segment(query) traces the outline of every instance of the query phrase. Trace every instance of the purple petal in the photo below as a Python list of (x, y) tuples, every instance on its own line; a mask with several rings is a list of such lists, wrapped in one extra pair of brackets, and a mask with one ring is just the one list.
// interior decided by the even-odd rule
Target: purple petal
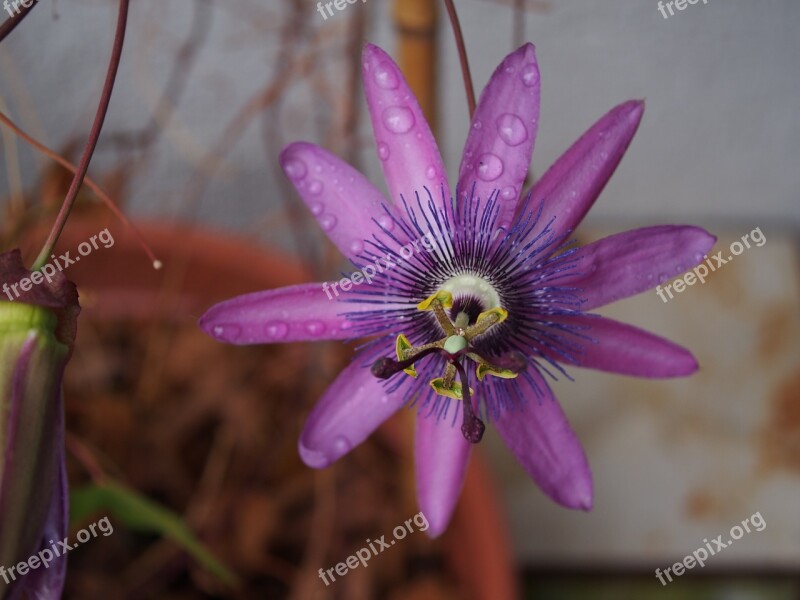
[(494, 191), (498, 192), (499, 207), (498, 226), (508, 227), (512, 221), (532, 156), (539, 118), (540, 81), (534, 46), (528, 43), (506, 57), (496, 69), (482, 93), (475, 112), (465, 147), (459, 173), (458, 194), (471, 194), (473, 183), (475, 196), (481, 197), (481, 207)]
[(397, 207), (402, 206), (401, 196), (417, 211), (415, 194), (419, 193), (424, 215), (432, 223), (432, 215), (427, 206), (428, 198), (425, 187), (430, 191), (436, 210), (443, 209), (449, 203), (450, 195), (446, 172), (434, 137), (413, 93), (399, 68), (383, 50), (371, 44), (365, 44), (362, 55), (362, 78), (379, 156), (392, 201)]
[(639, 125), (644, 109), (643, 101), (628, 101), (612, 109), (597, 122), (556, 161), (533, 187), (532, 196), (533, 203), (545, 202), (540, 222), (545, 224), (555, 217), (553, 228), (558, 236), (576, 228), (598, 197), (618, 165)]
[[(68, 533), (68, 484), (65, 461), (63, 421), (63, 408), (59, 411), (59, 415), (56, 425), (55, 462), (57, 471), (53, 494), (50, 505), (50, 509), (46, 520), (39, 550), (50, 549), (50, 540), (62, 540), (66, 538)], [(67, 558), (65, 555), (57, 558), (45, 569), (40, 568), (29, 572), (22, 586), (32, 600), (56, 600), (61, 599), (66, 576)], [(58, 406), (63, 407), (63, 395)]]
[(516, 380), (522, 389), (523, 398), (518, 406), (500, 411), (499, 417), (492, 419), (506, 445), (544, 493), (556, 502), (568, 508), (590, 510), (593, 502), (593, 486), (591, 472), (582, 447), (550, 389), (536, 369), (530, 368)]
[(578, 288), (577, 295), (586, 301), (579, 306), (584, 311), (593, 309), (621, 299), (641, 293), (701, 263), (716, 241), (716, 237), (699, 227), (689, 226), (668, 225), (642, 228), (613, 235), (579, 248), (573, 256), (578, 259), (574, 269), (562, 279), (558, 279), (557, 285)]
[(354, 262), (358, 262), (358, 256), (364, 252), (364, 240), (371, 238), (373, 233), (381, 233), (381, 226), (392, 227), (393, 223), (383, 207), (391, 211), (382, 194), (360, 173), (348, 164), (329, 152), (313, 144), (298, 141), (286, 147), (280, 156), (280, 163), (284, 171), (329, 238), (346, 257)]
[(632, 376), (652, 378), (666, 378), (686, 376), (695, 372), (698, 367), (697, 361), (688, 350), (664, 338), (624, 323), (595, 315), (553, 317), (554, 321), (579, 327), (581, 334), (590, 337), (593, 341), (580, 341), (584, 351), (574, 353), (569, 358), (551, 351), (545, 353), (551, 358), (557, 361), (583, 367)]
[(449, 420), (440, 420), (433, 416), (418, 414), (416, 421), (415, 452), (415, 466), (419, 507), (429, 523), (428, 535), (432, 538), (438, 537), (446, 528), (451, 518), (462, 488), (472, 445), (465, 440), (459, 426), (453, 426)]
[[(199, 325), (208, 335), (220, 341), (239, 345), (250, 344), (345, 339), (353, 337), (351, 330), (353, 323), (342, 316), (347, 313), (375, 310), (375, 304), (336, 301), (346, 295), (340, 291), (339, 282), (325, 282), (304, 284), (257, 292), (236, 297), (214, 305), (200, 318)], [(381, 305), (381, 308), (394, 308), (394, 305)], [(365, 280), (360, 285), (367, 285)]]
[(363, 366), (357, 359), (344, 369), (326, 391), (309, 415), (298, 443), (299, 453), (304, 463), (313, 468), (325, 468), (362, 442), (380, 425), (399, 409), (404, 403), (404, 396), (400, 394), (388, 394), (380, 381), (372, 375), (369, 368)]

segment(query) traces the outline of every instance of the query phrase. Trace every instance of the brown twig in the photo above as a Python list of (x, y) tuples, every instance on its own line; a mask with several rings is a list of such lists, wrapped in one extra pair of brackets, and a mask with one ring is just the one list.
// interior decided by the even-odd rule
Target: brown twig
[(129, 0), (120, 0), (115, 36), (105, 82), (93, 124), (82, 156), (79, 165), (52, 229), (41, 251), (34, 264), (33, 270), (38, 270), (46, 263), (65, 225), (84, 179), (101, 131), (108, 108), (121, 57), (127, 22)]

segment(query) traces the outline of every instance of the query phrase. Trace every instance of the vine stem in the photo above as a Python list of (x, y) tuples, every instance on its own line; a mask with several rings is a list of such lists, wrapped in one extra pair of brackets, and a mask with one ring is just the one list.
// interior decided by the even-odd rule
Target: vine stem
[(467, 100), (470, 119), (472, 119), (476, 108), (476, 102), (474, 88), (471, 76), (468, 59), (462, 31), (453, 0), (444, 0), (453, 31), (458, 51)]
[(87, 172), (89, 164), (97, 144), (109, 104), (121, 57), (128, 15), (129, 0), (120, 0), (115, 36), (105, 81), (100, 100), (84, 151), (66, 196), (64, 200), (48, 237), (31, 270), (39, 270), (47, 261), (65, 225)]
[[(162, 263), (155, 255), (142, 234), (134, 224), (128, 220), (124, 213), (119, 209), (113, 201), (90, 176), (86, 175), (84, 183), (106, 206), (121, 222), (131, 230), (145, 253), (151, 261), (154, 269), (162, 268)], [(0, 121), (20, 138), (43, 154), (74, 174), (77, 172), (77, 167), (51, 149), (35, 139), (20, 128), (0, 110)]]

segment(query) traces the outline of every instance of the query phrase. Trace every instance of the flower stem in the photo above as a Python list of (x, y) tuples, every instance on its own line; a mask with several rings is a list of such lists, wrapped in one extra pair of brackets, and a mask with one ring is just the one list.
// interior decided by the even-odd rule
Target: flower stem
[(444, 0), (453, 31), (459, 55), (467, 100), (470, 119), (473, 117), (476, 106), (474, 87), (472, 81), (466, 49), (460, 24), (453, 0)]
[(84, 179), (91, 159), (97, 144), (104, 120), (106, 115), (120, 60), (124, 40), (128, 14), (129, 0), (120, 0), (115, 36), (110, 60), (103, 89), (92, 127), (82, 156), (72, 182), (48, 237), (33, 266), (33, 270), (38, 270), (46, 263), (65, 225)]

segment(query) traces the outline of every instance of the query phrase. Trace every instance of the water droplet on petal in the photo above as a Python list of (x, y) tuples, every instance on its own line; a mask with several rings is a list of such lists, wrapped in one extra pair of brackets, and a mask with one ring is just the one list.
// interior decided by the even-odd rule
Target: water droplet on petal
[(535, 64), (528, 64), (522, 68), (521, 73), (521, 77), (525, 86), (531, 87), (535, 85), (539, 79), (539, 73), (537, 68)]
[(434, 179), (436, 176), (436, 170), (434, 166), (429, 166), (426, 171), (426, 176), (430, 179)]
[(652, 281), (654, 277), (655, 276), (651, 273), (649, 273), (646, 278), (647, 278), (648, 281)]
[(294, 181), (298, 181), (304, 178), (307, 173), (307, 168), (305, 164), (301, 159), (291, 158), (284, 163), (284, 170), (288, 177)]
[(702, 253), (698, 252), (697, 251), (694, 255), (694, 259), (696, 263), (698, 263), (702, 262), (703, 258), (703, 257)]
[(401, 106), (392, 106), (384, 110), (383, 115), (383, 123), (388, 130), (394, 133), (400, 134), (405, 133), (412, 129), (415, 123), (414, 113), (409, 108)]
[(236, 341), (240, 338), (242, 331), (241, 327), (237, 325), (227, 325), (223, 326), (219, 325), (214, 327), (213, 332), (215, 337), (222, 340), (230, 342)]
[(377, 66), (377, 67), (373, 73), (373, 78), (376, 84), (380, 87), (388, 90), (395, 89), (399, 86), (399, 81), (397, 76), (393, 69), (388, 65), (384, 63)]
[(506, 113), (498, 117), (496, 124), (499, 136), (504, 142), (510, 146), (516, 146), (525, 141), (528, 137), (528, 132), (522, 120), (517, 115)]
[(316, 321), (309, 321), (305, 327), (307, 332), (312, 335), (318, 335), (322, 334), (325, 330), (325, 326), (323, 322), (314, 320)]
[(287, 324), (283, 322), (277, 321), (273, 321), (266, 324), (264, 329), (266, 334), (269, 338), (277, 340), (285, 338), (287, 336), (289, 329)]
[(323, 188), (323, 183), (318, 180), (314, 180), (309, 183), (308, 189), (309, 193), (313, 195), (318, 195), (322, 192)]
[(338, 221), (335, 216), (330, 214), (326, 214), (319, 218), (319, 222), (322, 229), (327, 232), (331, 231), (336, 225)]
[(314, 171), (317, 173), (321, 173), (323, 170), (323, 168), (321, 164), (316, 164), (314, 167)]
[(378, 154), (380, 159), (385, 161), (389, 158), (390, 152), (388, 145), (382, 142), (378, 144)]
[(334, 451), (340, 456), (348, 452), (352, 448), (352, 444), (345, 436), (339, 435), (334, 438), (332, 443)]
[(318, 202), (310, 205), (310, 211), (311, 211), (313, 215), (318, 216), (322, 214), (324, 210), (324, 204)]
[(658, 279), (659, 283), (663, 283), (667, 281), (668, 280), (668, 276), (667, 273), (661, 273), (660, 275), (659, 273)]
[(395, 227), (395, 223), (393, 219), (389, 215), (385, 214), (381, 214), (377, 219), (378, 223), (381, 227), (387, 231), (392, 231)]
[(484, 181), (494, 181), (504, 172), (504, 166), (500, 158), (493, 154), (489, 153), (485, 153), (480, 157), (477, 172), (478, 177)]
[(358, 254), (362, 253), (364, 249), (364, 243), (360, 240), (354, 240), (350, 245), (350, 250), (352, 254)]
[(472, 126), (474, 129), (478, 130), (482, 128), (482, 122), (479, 120), (475, 120)]
[(505, 200), (514, 200), (517, 194), (516, 190), (513, 186), (509, 186), (502, 189), (500, 193), (501, 198)]
[(608, 152), (606, 151), (601, 151), (600, 156), (604, 160), (608, 158)]

